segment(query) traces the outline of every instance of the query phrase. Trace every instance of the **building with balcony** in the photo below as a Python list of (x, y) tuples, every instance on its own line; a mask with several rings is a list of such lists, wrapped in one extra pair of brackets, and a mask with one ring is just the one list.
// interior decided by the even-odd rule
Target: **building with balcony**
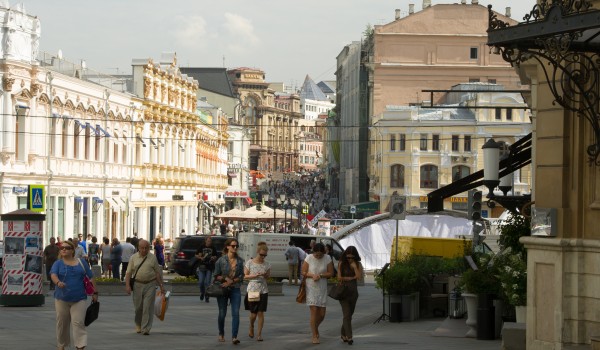
[(111, 77), (88, 69), (83, 61), (75, 64), (63, 58), (61, 53), (54, 55), (38, 52), (42, 24), (37, 17), (27, 15), (22, 7), (6, 8), (0, 6), (0, 14), (9, 20), (3, 22), (1, 56), (2, 96), (0, 106), (5, 116), (0, 126), (0, 190), (0, 214), (27, 207), (27, 185), (44, 185), (46, 192), (44, 241), (53, 236), (66, 239), (78, 234), (124, 238), (135, 233), (141, 238), (152, 239), (161, 233), (165, 238), (175, 237), (182, 230), (193, 232), (196, 227), (198, 200), (216, 202), (226, 187), (227, 142), (226, 117), (213, 122), (203, 121), (196, 107), (196, 91), (199, 83), (179, 72), (175, 55), (164, 55), (157, 64), (150, 60), (134, 60), (132, 76)]

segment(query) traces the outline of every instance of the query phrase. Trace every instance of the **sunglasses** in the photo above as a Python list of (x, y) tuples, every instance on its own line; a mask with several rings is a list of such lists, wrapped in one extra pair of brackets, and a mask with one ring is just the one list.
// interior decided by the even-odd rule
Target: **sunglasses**
[(238, 248), (238, 245), (231, 245), (228, 247), (234, 248)]
[(262, 257), (266, 257), (269, 255), (265, 254), (258, 254)]
[(74, 249), (70, 246), (62, 246), (61, 245), (60, 250), (71, 250)]

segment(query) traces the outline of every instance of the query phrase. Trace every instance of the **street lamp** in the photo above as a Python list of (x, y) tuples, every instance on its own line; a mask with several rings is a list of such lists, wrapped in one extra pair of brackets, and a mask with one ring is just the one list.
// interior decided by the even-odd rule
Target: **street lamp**
[[(531, 202), (531, 194), (517, 196), (513, 195), (507, 196), (508, 191), (512, 188), (513, 176), (512, 172), (503, 171), (504, 176), (500, 179), (500, 151), (501, 145), (490, 138), (483, 146), (484, 166), (484, 177), (483, 184), (487, 187), (489, 191), (486, 197), (489, 199), (488, 203), (488, 207), (493, 208), (496, 202), (500, 204), (514, 214), (522, 214), (527, 204)], [(503, 193), (503, 196), (495, 196), (494, 189), (498, 186)]]
[(293, 198), (291, 199), (290, 200), (290, 218), (292, 223), (291, 226), (293, 226), (293, 213), (292, 208), (296, 208), (297, 202), (298, 204), (298, 199), (294, 198)]

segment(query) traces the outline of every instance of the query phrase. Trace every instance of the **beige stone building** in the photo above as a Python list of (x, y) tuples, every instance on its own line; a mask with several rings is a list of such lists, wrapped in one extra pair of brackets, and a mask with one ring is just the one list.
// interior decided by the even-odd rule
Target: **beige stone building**
[[(449, 97), (445, 91), (459, 84), (476, 83), (498, 85), (507, 90), (526, 89), (510, 65), (497, 55), (493, 55), (487, 46), (488, 9), (476, 3), (427, 5), (425, 1), (423, 10), (418, 12), (411, 6), (407, 17), (400, 17), (398, 11), (396, 20), (388, 24), (375, 26), (372, 33), (362, 45), (364, 63), (369, 69), (370, 146), (369, 151), (369, 201), (379, 201), (381, 210), (387, 207), (390, 195), (395, 192), (409, 196), (409, 207), (425, 207), (429, 192), (452, 182), (457, 171), (463, 176), (480, 169), (483, 163), (479, 154), (481, 146), (489, 136), (510, 143), (527, 134), (528, 117), (521, 110), (509, 108), (523, 105), (516, 93), (505, 94), (506, 102), (497, 96), (478, 96), (489, 107), (491, 101), (499, 104), (498, 119), (487, 110), (470, 109), (471, 115), (465, 120), (465, 115), (456, 112), (454, 116), (448, 111), (426, 111), (423, 106), (440, 105)], [(458, 209), (466, 206), (466, 192), (463, 196), (448, 199), (445, 207)], [(529, 192), (529, 176), (522, 176), (519, 190)], [(498, 18), (512, 24), (517, 23), (508, 17), (497, 13)], [(430, 93), (423, 90), (438, 90)], [(506, 110), (513, 114), (506, 116)], [(502, 112), (505, 105), (510, 107)]]
[[(583, 348), (593, 348), (599, 345), (593, 338), (600, 334), (598, 307), (600, 300), (600, 224), (600, 163), (598, 158), (600, 134), (598, 119), (600, 89), (598, 82), (600, 69), (597, 59), (597, 38), (587, 42), (599, 32), (600, 0), (585, 2), (583, 9), (571, 1), (558, 1), (538, 10), (530, 23), (507, 27), (494, 20), (490, 24), (490, 45), (497, 46), (497, 52), (517, 65), (524, 84), (531, 84), (531, 95), (527, 102), (531, 105), (533, 116), (533, 149), (532, 160), (534, 177), (533, 198), (535, 202), (533, 219), (547, 225), (547, 229), (533, 232), (536, 236), (521, 239), (528, 251), (527, 318), (527, 349), (566, 349), (578, 344)], [(560, 52), (552, 49), (557, 37), (563, 38)], [(547, 220), (541, 209), (549, 211), (554, 220)], [(581, 345), (595, 343), (592, 347)], [(575, 35), (563, 35), (568, 32)]]

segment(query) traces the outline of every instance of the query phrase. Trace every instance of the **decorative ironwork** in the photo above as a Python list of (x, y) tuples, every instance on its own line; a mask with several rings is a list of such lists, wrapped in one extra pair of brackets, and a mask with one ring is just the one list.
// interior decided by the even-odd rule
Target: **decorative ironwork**
[(556, 7), (560, 8), (562, 15), (567, 16), (588, 11), (591, 7), (591, 3), (589, 1), (581, 0), (542, 0), (533, 7), (532, 11), (523, 17), (526, 23), (538, 21), (546, 17), (552, 8)]
[(523, 18), (526, 22), (512, 27), (507, 23), (499, 20), (491, 5), (488, 5), (489, 14), (488, 45), (494, 47), (494, 52), (501, 55), (504, 60), (516, 66), (531, 59), (538, 61), (548, 82), (549, 87), (555, 99), (553, 102), (589, 121), (592, 127), (592, 143), (586, 150), (590, 164), (600, 165), (600, 49), (597, 42), (600, 31), (600, 11), (592, 8), (590, 1), (578, 0), (544, 0), (534, 6), (533, 10)]

